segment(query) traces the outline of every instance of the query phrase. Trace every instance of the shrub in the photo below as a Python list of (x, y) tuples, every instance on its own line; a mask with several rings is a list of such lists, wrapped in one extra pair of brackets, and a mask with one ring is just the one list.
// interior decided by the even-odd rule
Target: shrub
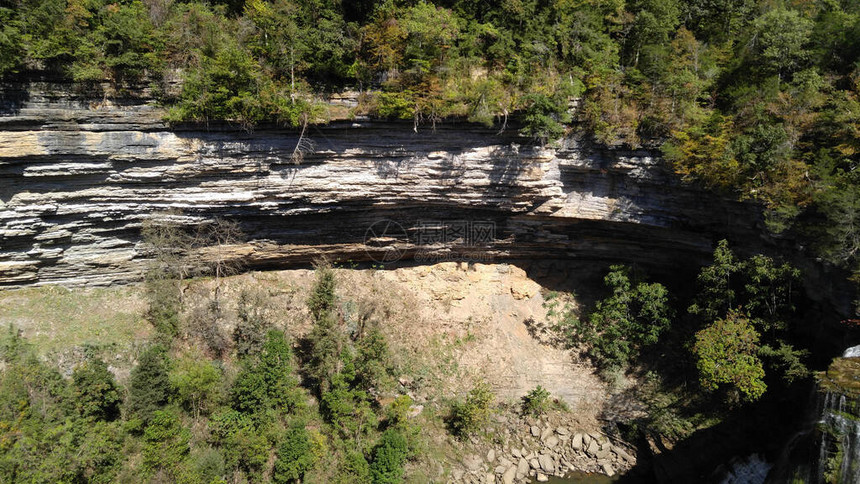
[(273, 481), (278, 484), (300, 481), (304, 475), (314, 464), (311, 441), (308, 432), (303, 423), (293, 422), (287, 430), (283, 440), (278, 448), (276, 460), (273, 471)]
[(728, 316), (715, 322), (697, 333), (693, 352), (697, 359), (697, 365), (700, 375), (700, 382), (705, 389), (713, 391), (725, 385), (732, 391), (739, 392), (742, 399), (749, 401), (757, 400), (765, 393), (766, 386), (763, 380), (765, 375), (763, 365), (758, 356), (759, 348), (759, 337), (748, 317), (735, 311), (729, 311)]
[(529, 392), (529, 393), (522, 397), (522, 412), (524, 415), (539, 416), (545, 414), (549, 408), (550, 404), (550, 393), (539, 385), (534, 389)]
[(197, 418), (202, 413), (207, 413), (212, 410), (220, 396), (221, 390), (221, 371), (210, 362), (189, 356), (177, 361), (175, 367), (169, 375), (172, 389), (176, 398), (180, 404)]
[(190, 432), (182, 427), (178, 416), (170, 411), (156, 410), (152, 415), (143, 435), (143, 464), (144, 470), (151, 474), (158, 472), (170, 475), (175, 473), (178, 467), (187, 457), (189, 453)]
[(370, 466), (363, 454), (355, 450), (348, 450), (341, 464), (338, 474), (337, 482), (348, 482), (354, 484), (370, 484), (372, 481)]
[(193, 306), (185, 324), (184, 333), (189, 336), (193, 336), (201, 340), (213, 355), (217, 358), (223, 357), (230, 348), (230, 340), (223, 330), (222, 325), (226, 319), (223, 303), (218, 298), (201, 295), (202, 300)]
[(409, 449), (407, 440), (401, 431), (391, 428), (384, 432), (374, 449), (373, 457), (373, 461), (370, 466), (372, 481), (375, 484), (395, 484), (402, 482), (403, 472), (403, 466), (409, 455)]
[(412, 405), (413, 401), (411, 397), (407, 395), (399, 395), (389, 406), (386, 410), (386, 415), (389, 426), (398, 426), (404, 424), (407, 420), (409, 411)]
[(110, 421), (118, 417), (121, 397), (113, 375), (108, 369), (106, 364), (100, 359), (91, 359), (74, 370), (72, 377), (75, 403), (79, 413), (85, 418)]
[(264, 315), (265, 301), (262, 292), (243, 289), (239, 295), (237, 312), (239, 318), (233, 334), (237, 352), (240, 357), (258, 352), (261, 348), (265, 340), (266, 328), (269, 324)]
[(457, 401), (452, 404), (450, 419), (449, 418), (451, 428), (454, 434), (462, 437), (476, 432), (484, 425), (488, 422), (491, 411), (490, 405), (494, 398), (494, 396), (487, 384), (482, 382), (478, 384), (469, 392), (464, 401)]

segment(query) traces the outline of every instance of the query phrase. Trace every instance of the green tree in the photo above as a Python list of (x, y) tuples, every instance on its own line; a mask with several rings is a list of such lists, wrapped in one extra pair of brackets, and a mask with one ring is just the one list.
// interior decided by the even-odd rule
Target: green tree
[(108, 370), (107, 366), (101, 359), (91, 358), (73, 371), (72, 378), (75, 403), (78, 411), (83, 417), (88, 419), (112, 421), (119, 416), (120, 405), (122, 401), (118, 388), (112, 373)]
[(800, 69), (809, 58), (810, 53), (806, 48), (812, 34), (813, 22), (803, 17), (801, 13), (796, 10), (778, 8), (769, 11), (754, 21), (757, 50), (762, 66), (769, 71), (777, 75), (781, 80)]
[(169, 375), (173, 395), (177, 401), (181, 405), (193, 415), (197, 420), (201, 413), (207, 414), (212, 411), (220, 396), (222, 375), (220, 370), (211, 362), (204, 360), (199, 354), (186, 356), (175, 361)]
[(612, 293), (598, 303), (586, 322), (575, 318), (569, 318), (571, 326), (568, 330), (571, 344), (589, 344), (589, 353), (598, 365), (607, 368), (623, 367), (645, 347), (656, 343), (661, 335), (671, 324), (672, 310), (668, 303), (669, 294), (666, 288), (660, 284), (640, 282), (634, 286), (630, 279), (630, 269), (624, 266), (614, 264), (603, 280)]
[(319, 321), (324, 314), (334, 312), (336, 299), (336, 281), (334, 272), (330, 266), (326, 265), (321, 265), (316, 268), (315, 275), (315, 282), (308, 300), (307, 305), (314, 321)]
[(524, 136), (534, 138), (544, 145), (549, 141), (561, 138), (565, 132), (563, 124), (569, 122), (571, 118), (568, 109), (566, 96), (556, 95), (551, 97), (540, 93), (532, 93), (525, 96), (524, 101), (526, 105), (523, 116), (523, 127), (520, 132)]
[(742, 400), (753, 401), (761, 397), (767, 389), (763, 380), (765, 375), (763, 365), (758, 356), (759, 350), (759, 335), (746, 315), (730, 310), (726, 317), (718, 319), (711, 325), (696, 333), (693, 349), (700, 375), (700, 382), (705, 389), (713, 391), (726, 386), (730, 391), (739, 393)]
[(138, 363), (132, 370), (129, 379), (129, 386), (128, 409), (131, 416), (147, 423), (154, 413), (168, 403), (171, 393), (171, 386), (169, 376), (169, 361), (165, 347), (158, 345), (152, 345), (142, 352), (139, 358)]
[(303, 423), (296, 421), (289, 426), (281, 443), (278, 448), (277, 459), (274, 464), (273, 479), (274, 483), (283, 484), (301, 481), (306, 472), (310, 470), (314, 463), (314, 456), (311, 450), (312, 445), (308, 432)]
[(163, 479), (174, 480), (180, 466), (188, 457), (190, 450), (189, 444), (190, 440), (190, 432), (182, 427), (179, 417), (173, 412), (166, 410), (155, 410), (152, 415), (143, 433), (143, 469), (150, 475), (160, 474)]
[(219, 446), (223, 453), (225, 467), (231, 472), (242, 471), (254, 476), (260, 476), (269, 458), (270, 446), (266, 436), (257, 427), (251, 415), (231, 409), (224, 409), (213, 414), (209, 421), (209, 427), (211, 438), (211, 442)]
[(713, 263), (700, 271), (697, 279), (700, 289), (695, 303), (689, 307), (689, 312), (701, 315), (709, 319), (713, 319), (725, 314), (737, 304), (735, 293), (732, 282), (741, 268), (741, 264), (728, 246), (728, 241), (724, 239), (719, 241), (713, 255)]
[(372, 484), (371, 470), (370, 466), (365, 457), (361, 452), (354, 450), (347, 450), (339, 470), (337, 478), (338, 482), (348, 482), (356, 484)]
[(400, 430), (394, 428), (390, 428), (384, 432), (374, 449), (373, 454), (373, 460), (370, 466), (370, 471), (373, 484), (397, 484), (401, 482), (403, 477), (404, 465), (409, 456), (409, 446), (406, 438)]

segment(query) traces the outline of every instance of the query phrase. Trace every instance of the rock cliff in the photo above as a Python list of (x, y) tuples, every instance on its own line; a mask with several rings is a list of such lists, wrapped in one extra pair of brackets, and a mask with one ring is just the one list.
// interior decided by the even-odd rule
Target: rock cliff
[[(147, 258), (140, 239), (141, 224), (148, 216), (168, 209), (178, 211), (189, 226), (220, 216), (238, 221), (250, 240), (229, 250), (253, 269), (308, 262), (322, 255), (343, 260), (444, 260), (448, 258), (491, 260), (581, 258), (630, 261), (673, 271), (708, 260), (715, 239), (725, 236), (747, 246), (774, 245), (764, 234), (756, 207), (726, 200), (681, 183), (652, 151), (607, 149), (573, 136), (554, 149), (538, 148), (511, 129), (501, 133), (472, 124), (450, 123), (413, 130), (411, 123), (389, 123), (365, 120), (341, 121), (308, 129), (297, 164), (298, 131), (268, 127), (249, 132), (226, 125), (168, 127), (162, 120), (164, 113), (146, 94), (104, 97), (78, 93), (71, 85), (51, 81), (2, 85), (0, 125), (0, 284), (7, 286), (50, 283), (102, 285), (138, 280)], [(373, 225), (385, 219), (397, 224)]]

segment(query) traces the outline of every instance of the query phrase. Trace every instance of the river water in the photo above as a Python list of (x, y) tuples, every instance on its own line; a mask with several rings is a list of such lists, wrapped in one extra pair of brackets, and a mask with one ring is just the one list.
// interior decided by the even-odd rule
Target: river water
[[(578, 472), (574, 472), (563, 478), (555, 477), (550, 477), (548, 482), (551, 484), (611, 484), (617, 482), (619, 478), (618, 476), (611, 478), (602, 474)], [(533, 479), (531, 482), (536, 483), (537, 481)]]

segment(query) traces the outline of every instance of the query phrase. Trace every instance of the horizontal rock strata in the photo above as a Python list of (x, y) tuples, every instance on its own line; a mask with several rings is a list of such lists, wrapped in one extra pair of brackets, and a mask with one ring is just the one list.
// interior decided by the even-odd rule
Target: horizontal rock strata
[[(321, 256), (349, 261), (401, 261), (551, 259), (581, 258), (628, 261), (670, 270), (706, 261), (718, 236), (761, 243), (761, 220), (753, 206), (724, 200), (678, 181), (655, 154), (646, 150), (608, 150), (571, 136), (558, 147), (545, 149), (517, 136), (514, 128), (500, 134), (476, 125), (451, 123), (413, 130), (411, 123), (344, 121), (309, 128), (302, 143), (297, 131), (270, 127), (250, 132), (224, 125), (169, 127), (162, 120), (164, 112), (145, 96), (94, 98), (77, 93), (71, 85), (45, 82), (1, 86), (0, 123), (0, 285), (13, 286), (51, 283), (101, 285), (139, 280), (148, 257), (140, 239), (144, 220), (169, 209), (190, 226), (220, 217), (236, 220), (249, 241), (222, 249), (251, 268), (282, 267), (311, 261)], [(397, 224), (373, 225), (382, 220)]]

